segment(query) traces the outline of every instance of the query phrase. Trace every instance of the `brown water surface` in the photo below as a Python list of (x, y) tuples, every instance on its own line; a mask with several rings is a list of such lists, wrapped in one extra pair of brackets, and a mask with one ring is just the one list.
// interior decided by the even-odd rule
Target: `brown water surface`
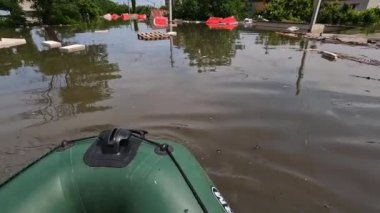
[[(303, 51), (311, 47), (354, 55), (380, 59), (380, 51), (376, 49), (310, 42), (282, 37), (276, 34), (241, 28), (234, 30), (210, 30), (204, 25), (185, 25), (175, 28), (179, 35), (171, 41), (137, 41), (136, 30), (144, 32), (152, 30), (143, 22), (135, 26), (121, 23), (97, 27), (110, 30), (106, 33), (96, 33), (92, 30), (69, 27), (24, 29), (20, 31), (4, 30), (0, 32), (2, 37), (25, 37), (28, 43), (16, 48), (0, 50), (0, 180), (5, 179), (56, 145), (63, 139), (71, 139), (97, 134), (100, 130), (115, 127), (143, 128), (150, 132), (150, 138), (161, 138), (174, 140), (190, 148), (210, 175), (236, 212), (380, 212), (380, 81), (356, 78), (351, 75), (369, 76), (380, 80), (380, 68), (341, 59), (335, 62), (328, 61), (315, 51)], [(40, 43), (47, 39), (60, 41), (65, 44), (78, 43), (86, 44), (86, 51), (73, 54), (62, 54), (55, 50), (44, 50)]]

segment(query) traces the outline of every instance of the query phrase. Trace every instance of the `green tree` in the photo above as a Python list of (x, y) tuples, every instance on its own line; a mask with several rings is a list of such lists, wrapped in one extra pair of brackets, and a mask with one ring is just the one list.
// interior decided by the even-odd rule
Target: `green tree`
[(340, 4), (336, 1), (334, 2), (324, 3), (321, 7), (321, 8), (318, 19), (319, 22), (326, 23), (336, 24), (340, 23)]
[(234, 16), (239, 19), (243, 19), (247, 14), (248, 10), (247, 8), (248, 0), (184, 0), (182, 1), (176, 1), (174, 7), (174, 17), (179, 18), (197, 20), (205, 20), (211, 16), (222, 16), (220, 17)]
[(135, 13), (136, 11), (136, 0), (131, 0), (132, 8), (132, 12)]
[(99, 16), (101, 14), (101, 10), (95, 2), (91, 0), (79, 0), (78, 2), (78, 6), (79, 12), (81, 15), (81, 19), (87, 22), (91, 22), (92, 20), (96, 20)]
[(341, 5), (338, 0), (326, 2), (322, 5), (319, 15), (318, 21), (322, 23), (336, 24), (347, 25), (369, 25), (374, 24), (380, 22), (380, 8), (374, 8), (362, 11), (358, 11), (353, 9), (347, 5)]
[(239, 32), (235, 30), (230, 31), (228, 30), (214, 30), (204, 27), (200, 25), (185, 25), (177, 29), (177, 35), (174, 41), (174, 44), (181, 47), (187, 55), (190, 61), (189, 64), (191, 66), (197, 67), (198, 72), (204, 72), (217, 71), (217, 68), (221, 66), (229, 66), (232, 62), (232, 58), (234, 58), (239, 47), (236, 43), (236, 40), (239, 39)]
[(124, 13), (129, 11), (128, 6), (125, 4), (118, 4), (112, 1), (108, 0), (94, 0), (95, 4), (98, 6), (101, 11), (102, 14), (111, 13), (115, 13), (119, 14)]
[(309, 0), (272, 0), (268, 5), (266, 11), (265, 9), (264, 14), (265, 18), (272, 20), (279, 21), (287, 20), (294, 21), (310, 21), (313, 9), (313, 1)]
[(150, 12), (152, 8), (152, 6), (151, 6), (139, 5), (141, 6), (137, 6), (136, 9), (136, 13), (141, 14), (147, 14), (145, 15), (150, 16)]
[[(323, 1), (318, 17), (318, 22), (323, 23), (331, 24), (354, 25), (368, 25), (380, 22), (380, 8), (376, 8), (370, 9), (363, 11), (359, 11), (352, 9), (349, 5), (343, 4), (342, 6), (342, 2), (338, 0), (331, 0), (327, 1)], [(266, 10), (263, 13), (264, 17), (270, 20), (278, 21), (282, 21), (286, 20), (293, 21), (308, 22), (310, 21), (313, 9), (313, 1), (309, 0), (271, 0), (268, 5)]]
[(9, 18), (5, 19), (7, 20), (3, 22), (0, 21), (0, 25), (1, 23), (8, 25), (20, 25), (25, 23), (25, 15), (21, 8), (19, 4), (22, 1), (20, 0), (0, 0), (0, 9), (10, 11), (11, 14)]
[(47, 24), (76, 24), (82, 22), (86, 22), (88, 23), (96, 20), (102, 15), (108, 13), (115, 13), (120, 14), (128, 11), (128, 6), (118, 4), (109, 0), (32, 0), (34, 3), (34, 7), (36, 10), (36, 14), (42, 23)]

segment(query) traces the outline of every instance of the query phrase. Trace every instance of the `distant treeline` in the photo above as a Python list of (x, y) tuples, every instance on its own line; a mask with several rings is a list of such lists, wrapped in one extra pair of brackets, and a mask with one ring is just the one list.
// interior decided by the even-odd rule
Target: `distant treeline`
[[(313, 10), (313, 0), (269, 0), (265, 10), (257, 14), (253, 14), (252, 0), (174, 0), (174, 17), (189, 20), (205, 20), (211, 16), (227, 17), (233, 15), (240, 20), (246, 17), (252, 17), (257, 15), (261, 15), (265, 18), (272, 21), (283, 21), (310, 22)], [(151, 7), (147, 6), (136, 6), (136, 0), (131, 0), (131, 9), (125, 4), (118, 4), (110, 0), (31, 0), (34, 4), (35, 13), (31, 14), (41, 22), (39, 23), (52, 25), (57, 24), (76, 24), (86, 22), (93, 22), (106, 13), (115, 13), (119, 14), (129, 12), (129, 8), (133, 13), (146, 13), (149, 17)], [(348, 5), (341, 4), (340, 0), (324, 0), (319, 13), (318, 22), (329, 24), (354, 25), (370, 25), (376, 23), (380, 23), (380, 8), (375, 8), (362, 11), (358, 11), (353, 9)], [(19, 25), (25, 23), (25, 15), (19, 4), (22, 0), (0, 0), (0, 10), (7, 10), (11, 12), (11, 16), (7, 18), (0, 18), (0, 25)]]
[[(32, 13), (32, 17), (36, 18), (43, 24), (53, 25), (58, 24), (76, 24), (86, 22), (91, 22), (97, 20), (102, 15), (109, 13), (118, 13), (116, 14), (127, 13), (131, 8), (131, 12), (142, 13), (149, 15), (151, 7), (147, 6), (136, 6), (136, 0), (131, 0), (132, 4), (130, 9), (127, 4), (118, 4), (110, 0), (31, 0), (33, 3), (33, 7), (36, 11)], [(11, 11), (11, 17), (0, 19), (0, 24), (16, 25), (25, 24), (25, 15), (19, 4), (25, 0), (0, 0), (0, 9)]]
[(211, 16), (225, 17), (234, 15), (237, 19), (244, 19), (249, 13), (252, 8), (248, 5), (250, 5), (250, 1), (246, 0), (184, 0), (180, 1), (176, 0), (174, 4), (174, 17), (183, 19), (192, 20), (205, 20)]
[[(318, 17), (318, 22), (323, 23), (329, 24), (352, 25), (368, 25), (380, 22), (380, 8), (374, 8), (362, 11), (355, 10), (347, 4), (343, 4), (337, 0), (332, 0), (326, 1), (322, 1), (322, 3), (320, 11)], [(288, 21), (309, 22), (311, 18), (313, 11), (313, 0), (271, 0), (268, 4), (266, 10), (261, 13), (265, 18), (269, 20), (282, 21)]]
[[(266, 19), (273, 21), (285, 21), (306, 22), (310, 22), (313, 11), (313, 0), (269, 0), (265, 10), (257, 14), (253, 14), (253, 9), (252, 0), (183, 0), (181, 1), (175, 1), (174, 10), (175, 17), (178, 18), (193, 20), (205, 20), (211, 16), (215, 16), (224, 17), (233, 15), (241, 20), (246, 17), (250, 17), (258, 15), (262, 15)], [(330, 24), (355, 25), (369, 25), (380, 21), (380, 8), (375, 8), (362, 11), (353, 10), (349, 5), (344, 5), (338, 0), (324, 0), (319, 15), (319, 22)]]

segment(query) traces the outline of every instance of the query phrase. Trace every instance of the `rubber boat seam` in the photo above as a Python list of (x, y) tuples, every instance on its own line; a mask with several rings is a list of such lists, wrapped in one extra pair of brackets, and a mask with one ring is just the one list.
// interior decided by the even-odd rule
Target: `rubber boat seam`
[[(170, 150), (166, 146), (166, 151), (169, 156), (179, 171), (184, 179), (186, 183), (190, 189), (195, 198), (200, 206), (204, 213), (208, 213), (208, 211), (207, 209), (198, 195), (191, 183), (187, 177), (185, 173), (175, 158), (172, 154)], [(134, 135), (136, 137), (144, 141), (157, 146), (160, 146), (165, 145), (160, 143), (144, 138), (146, 137), (141, 137)]]
[[(53, 148), (49, 151), (41, 156), (42, 157), (37, 158), (37, 159), (21, 169), (21, 170), (11, 176), (6, 180), (4, 182), (0, 183), (0, 188), (2, 187), (11, 181), (19, 175), (21, 174), (26, 170), (34, 165), (47, 156), (56, 151), (63, 146), (60, 144)], [(78, 142), (84, 140), (90, 139), (95, 137), (97, 136), (90, 136), (92, 137), (87, 137), (79, 139), (67, 141), (69, 143), (74, 143), (78, 141)]]
[(72, 184), (74, 189), (77, 192), (77, 196), (79, 197), (80, 204), (85, 213), (87, 213), (88, 212), (84, 204), (81, 193), (80, 192), (76, 179), (75, 171), (73, 165), (72, 150), (69, 150), (70, 165), (71, 173), (69, 174), (71, 177)]
[[(175, 158), (172, 154), (170, 150), (166, 149), (166, 151), (173, 162), (181, 174), (197, 201), (203, 211), (203, 212), (208, 213), (208, 211), (200, 198), (191, 183)], [(29, 168), (47, 156), (56, 151), (63, 146), (60, 144), (36, 160), (26, 166), (18, 172), (13, 175), (5, 181), (2, 183), (0, 183), (0, 187), (4, 186), (5, 185)], [(144, 138), (146, 137), (142, 137), (135, 135), (133, 135), (137, 138), (156, 146), (162, 146), (163, 144)], [(92, 138), (94, 138), (94, 136), (90, 137), (88, 137), (75, 140), (67, 141), (69, 143), (73, 143)]]
[(60, 146), (60, 145), (56, 147), (55, 147), (51, 150), (34, 161), (21, 169), (21, 170), (10, 177), (2, 183), (1, 182), (0, 187), (2, 187), (8, 183), (19, 175), (32, 166), (41, 160), (45, 157), (57, 150)]
[(208, 212), (206, 208), (196, 192), (194, 188), (184, 172), (177, 161), (176, 160), (170, 151), (171, 150), (166, 149), (168, 154), (173, 162), (176, 166), (178, 170), (179, 170), (185, 181), (189, 187), (196, 199), (198, 203), (202, 209), (205, 213), (209, 213)]

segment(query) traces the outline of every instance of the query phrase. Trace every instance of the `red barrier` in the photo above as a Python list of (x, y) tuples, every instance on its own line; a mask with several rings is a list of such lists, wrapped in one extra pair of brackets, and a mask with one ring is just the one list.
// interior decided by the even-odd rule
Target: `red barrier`
[(220, 22), (224, 19), (220, 17), (211, 17), (205, 22), (208, 24), (217, 24), (222, 23)]
[(208, 24), (206, 23), (207, 26), (211, 29), (219, 29), (232, 30), (236, 28), (237, 26), (238, 25), (224, 24)]
[(154, 26), (159, 28), (163, 28), (168, 26), (168, 18), (166, 17), (160, 16), (158, 16), (154, 18), (153, 21)]
[(145, 21), (147, 18), (146, 14), (138, 14), (137, 17), (138, 20), (141, 21)]
[(127, 13), (123, 13), (121, 16), (121, 18), (125, 21), (129, 20), (130, 18), (129, 14)]
[(121, 17), (117, 14), (112, 14), (111, 17), (113, 20), (116, 20), (120, 18)]
[(231, 17), (227, 17), (221, 20), (223, 21), (220, 21), (224, 24), (229, 25), (237, 25), (238, 23), (235, 17), (233, 16), (229, 16)]

